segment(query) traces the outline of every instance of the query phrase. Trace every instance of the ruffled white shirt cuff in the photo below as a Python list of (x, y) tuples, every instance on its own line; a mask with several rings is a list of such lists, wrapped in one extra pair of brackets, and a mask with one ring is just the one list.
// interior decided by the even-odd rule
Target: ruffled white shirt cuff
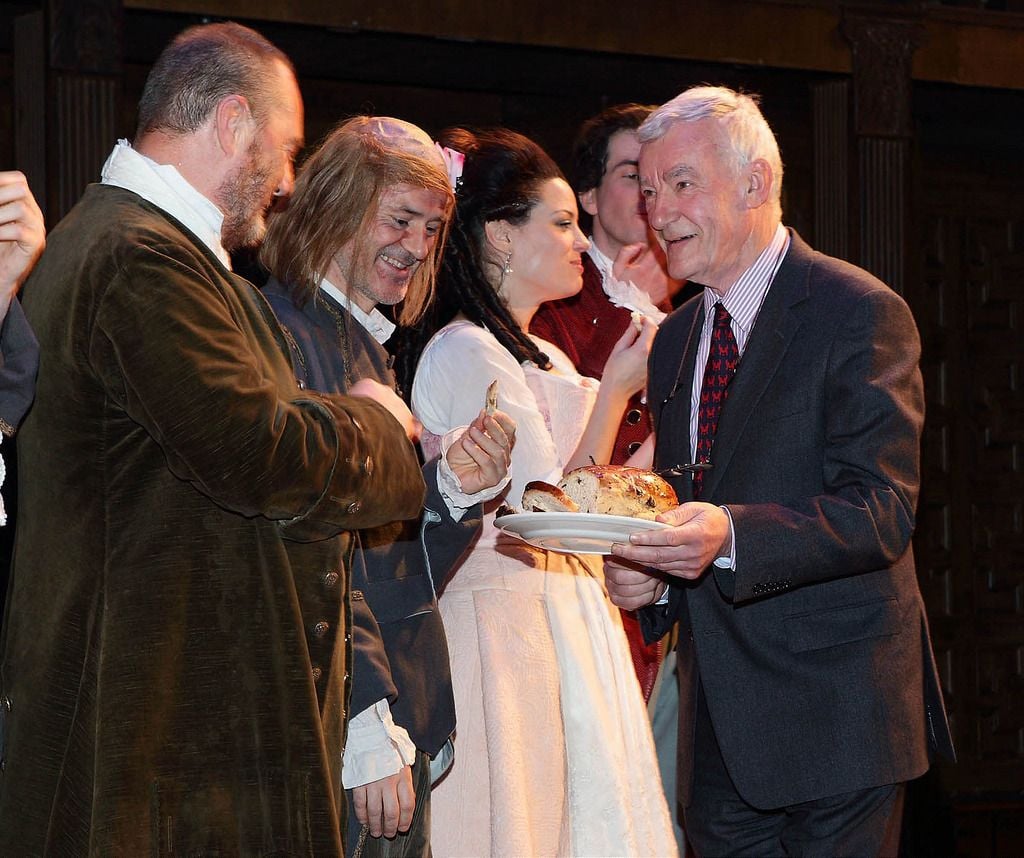
[(466, 510), (478, 503), (484, 503), (496, 497), (502, 493), (510, 481), (509, 472), (495, 486), (470, 494), (465, 493), (457, 476), (453, 471), (447, 461), (447, 453), (452, 444), (456, 442), (467, 429), (467, 426), (459, 426), (449, 431), (441, 438), (437, 477), (438, 488), (453, 520), (460, 521)]
[[(7, 519), (2, 497), (0, 497), (0, 526), (6, 525)], [(0, 487), (3, 483), (6, 475), (6, 470), (4, 461), (2, 457), (0, 457)], [(2, 441), (2, 434), (0, 434), (0, 441)]]
[(621, 281), (610, 274), (605, 277), (603, 285), (606, 294), (613, 305), (633, 311), (640, 312), (652, 319), (656, 324), (660, 324), (667, 315), (655, 306), (647, 294), (630, 281)]
[(650, 299), (649, 295), (638, 287), (631, 281), (622, 281), (615, 276), (613, 260), (606, 256), (593, 242), (592, 236), (591, 245), (587, 251), (602, 277), (602, 288), (612, 304), (633, 311), (638, 311), (649, 317), (659, 326), (667, 315), (657, 308)]
[(415, 760), (416, 748), (405, 729), (394, 723), (387, 700), (381, 700), (351, 718), (349, 722), (348, 737), (343, 757), (342, 782), (345, 789), (358, 787), (397, 773), (405, 766), (411, 766)]

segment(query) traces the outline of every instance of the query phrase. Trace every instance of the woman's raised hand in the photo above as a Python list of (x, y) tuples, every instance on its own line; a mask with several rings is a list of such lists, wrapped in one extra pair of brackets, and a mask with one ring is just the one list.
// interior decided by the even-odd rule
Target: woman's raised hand
[(616, 393), (628, 397), (642, 389), (646, 385), (648, 356), (658, 326), (647, 317), (637, 314), (635, 323), (629, 325), (613, 348), (605, 365), (600, 385), (613, 387)]

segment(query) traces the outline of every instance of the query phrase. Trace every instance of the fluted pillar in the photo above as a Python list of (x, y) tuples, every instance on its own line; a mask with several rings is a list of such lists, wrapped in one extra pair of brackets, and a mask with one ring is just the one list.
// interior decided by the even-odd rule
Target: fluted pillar
[(922, 38), (923, 29), (915, 17), (887, 15), (882, 9), (846, 9), (843, 14), (842, 33), (851, 46), (852, 64), (855, 210), (855, 261), (902, 293), (905, 289), (908, 248), (909, 192), (910, 188), (912, 57)]
[(836, 80), (815, 84), (812, 89), (812, 100), (814, 135), (814, 205), (815, 247), (820, 251), (839, 258), (850, 260), (850, 187), (849, 156), (850, 142), (849, 121), (850, 83), (846, 80)]

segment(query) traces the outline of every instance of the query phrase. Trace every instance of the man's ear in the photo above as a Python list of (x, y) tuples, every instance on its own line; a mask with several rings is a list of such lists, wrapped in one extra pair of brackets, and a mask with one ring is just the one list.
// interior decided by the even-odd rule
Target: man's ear
[(248, 101), (244, 96), (233, 94), (221, 99), (216, 106), (214, 116), (216, 136), (221, 149), (229, 158), (239, 153), (247, 150), (251, 141), (254, 122)]
[(774, 182), (774, 175), (770, 164), (764, 159), (759, 158), (751, 162), (747, 167), (745, 173), (746, 180), (745, 199), (748, 208), (757, 208), (766, 203), (771, 199)]
[(511, 239), (512, 227), (507, 221), (501, 220), (489, 221), (485, 223), (485, 234), (487, 241), (491, 248), (503, 257), (508, 254), (511, 249)]
[(596, 191), (596, 187), (578, 194), (578, 197), (581, 207), (586, 213), (592, 217), (597, 217)]

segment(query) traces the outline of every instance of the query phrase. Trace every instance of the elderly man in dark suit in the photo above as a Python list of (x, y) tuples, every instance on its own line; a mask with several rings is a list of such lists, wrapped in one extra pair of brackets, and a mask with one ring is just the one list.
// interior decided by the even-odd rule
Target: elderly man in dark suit
[(703, 283), (707, 289), (662, 324), (651, 355), (649, 393), (656, 423), (656, 467), (676, 469), (673, 482), (683, 504), (660, 518), (671, 527), (631, 538), (607, 568), (613, 600), (642, 612), (652, 637), (679, 618), (681, 796), (689, 839), (699, 856), (749, 855), (862, 856), (889, 854), (898, 835), (903, 784), (927, 770), (930, 750), (952, 751), (911, 550), (918, 490), (919, 441), (924, 414), (918, 336), (909, 308), (893, 291), (863, 270), (815, 252), (781, 222), (782, 165), (775, 139), (753, 99), (727, 89), (698, 86), (660, 107), (641, 127), (640, 173), (650, 222), (664, 244), (671, 275)]

